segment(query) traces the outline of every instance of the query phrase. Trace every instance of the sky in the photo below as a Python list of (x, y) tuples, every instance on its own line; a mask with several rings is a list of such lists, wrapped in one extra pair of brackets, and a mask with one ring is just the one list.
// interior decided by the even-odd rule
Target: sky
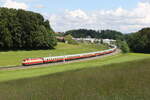
[(68, 30), (75, 29), (79, 29), (81, 28), (98, 30), (109, 29), (121, 31), (121, 32), (126, 33), (135, 32), (139, 30), (144, 27), (149, 27), (150, 25), (150, 0), (0, 0), (0, 7), (5, 7), (9, 8), (22, 9), (37, 12), (41, 14), (46, 18), (44, 19), (48, 19), (50, 22), (51, 27), (57, 32), (64, 32)]

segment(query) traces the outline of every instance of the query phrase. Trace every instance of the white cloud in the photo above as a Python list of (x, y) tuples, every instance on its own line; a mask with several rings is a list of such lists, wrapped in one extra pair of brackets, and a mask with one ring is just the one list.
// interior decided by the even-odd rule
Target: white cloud
[(150, 0), (140, 0), (143, 2), (150, 2)]
[(12, 8), (19, 9), (27, 9), (28, 8), (27, 4), (23, 3), (24, 2), (19, 2), (12, 0), (3, 0), (3, 4), (2, 7)]
[(127, 9), (120, 8), (113, 10), (101, 10), (89, 12), (86, 12), (80, 9), (75, 10), (71, 11), (67, 10), (65, 11), (61, 14), (54, 14), (50, 15), (49, 19), (51, 23), (51, 24), (55, 31), (64, 31), (72, 29), (85, 28), (100, 30), (103, 29), (113, 29), (118, 30), (124, 32), (129, 32), (136, 31), (143, 27), (147, 27), (150, 26), (150, 3), (146, 2), (139, 2), (136, 8), (129, 10), (125, 10)]

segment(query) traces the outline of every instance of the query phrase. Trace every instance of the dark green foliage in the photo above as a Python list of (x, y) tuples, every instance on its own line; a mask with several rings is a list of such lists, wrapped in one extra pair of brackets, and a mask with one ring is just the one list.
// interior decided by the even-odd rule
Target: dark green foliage
[(66, 32), (65, 35), (71, 34), (73, 37), (78, 38), (85, 38), (89, 36), (93, 38), (96, 37), (97, 37), (98, 34), (97, 33), (95, 30), (88, 30), (84, 29), (80, 29), (78, 30), (71, 30)]
[(116, 39), (124, 40), (124, 35), (120, 32), (113, 30), (102, 30), (101, 33), (101, 37), (104, 39), (111, 39), (118, 40)]
[(60, 73), (58, 74), (44, 76), (35, 78), (25, 79), (0, 83), (0, 100), (149, 100), (150, 96), (150, 79), (149, 81), (150, 73), (150, 61), (149, 63), (150, 58), (145, 60), (140, 60), (132, 62), (121, 63), (117, 64), (113, 64), (97, 68), (92, 68), (74, 71)]
[(132, 51), (137, 52), (146, 53), (150, 53), (150, 28), (144, 28), (138, 32), (130, 34), (126, 36), (127, 43), (128, 43), (130, 48), (131, 48)]
[(89, 36), (93, 38), (97, 38), (110, 39), (115, 39), (116, 40), (117, 39), (124, 40), (124, 35), (120, 32), (119, 32), (112, 30), (105, 30), (99, 31), (91, 30), (83, 29), (80, 29), (76, 30), (71, 30), (66, 32), (65, 35), (71, 34), (73, 37), (78, 38), (85, 38)]
[(1, 39), (3, 42), (3, 43), (2, 47), (8, 49), (6, 48), (11, 48), (12, 46), (12, 36), (7, 28), (6, 28), (2, 31), (1, 32), (1, 37), (2, 35)]
[(40, 14), (28, 11), (11, 9), (4, 8), (0, 8), (0, 49), (2, 50), (19, 49), (48, 49), (53, 48), (56, 44), (56, 40), (53, 34), (53, 30), (51, 28), (47, 19), (46, 22), (41, 14), (40, 16)]
[(123, 53), (127, 53), (130, 52), (130, 49), (126, 41), (117, 40), (116, 42), (117, 46), (117, 47), (121, 49)]

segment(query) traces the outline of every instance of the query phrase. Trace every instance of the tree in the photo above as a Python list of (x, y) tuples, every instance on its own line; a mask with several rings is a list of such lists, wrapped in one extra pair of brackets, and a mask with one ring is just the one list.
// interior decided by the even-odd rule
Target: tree
[(69, 34), (70, 35), (66, 35), (64, 39), (65, 39), (65, 42), (66, 40), (68, 44), (78, 44), (74, 39), (73, 41), (73, 37)]
[(4, 8), (0, 8), (0, 49), (8, 49), (6, 50), (15, 49), (47, 49), (54, 48), (54, 46), (58, 44), (54, 35), (54, 32), (50, 26), (50, 25), (48, 20), (44, 20), (44, 17), (40, 14), (29, 11), (20, 10)]
[(1, 46), (5, 49), (9, 49), (14, 46), (11, 44), (13, 44), (12, 39), (12, 37), (10, 33), (6, 27), (2, 32), (2, 36), (1, 40), (3, 41), (3, 46)]
[(126, 41), (117, 40), (117, 42), (116, 42), (118, 47), (122, 50), (123, 53), (127, 53), (130, 52), (130, 49)]
[(96, 38), (101, 39), (99, 38), (108, 39), (115, 39), (116, 40), (117, 39), (124, 40), (124, 35), (120, 32), (113, 30), (106, 30), (98, 31), (92, 30), (82, 29), (79, 29), (75, 30), (70, 30), (66, 32), (65, 31), (65, 35), (69, 35), (69, 34), (76, 38), (85, 38), (89, 36), (92, 38)]
[(130, 34), (126, 36), (126, 39), (129, 46), (133, 52), (146, 53), (150, 53), (150, 28), (144, 28), (139, 31), (135, 33)]

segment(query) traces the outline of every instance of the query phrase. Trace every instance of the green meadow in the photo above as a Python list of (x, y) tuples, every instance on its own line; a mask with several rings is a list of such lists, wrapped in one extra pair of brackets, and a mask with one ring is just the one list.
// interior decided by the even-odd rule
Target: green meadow
[[(5, 70), (0, 70), (0, 100), (149, 100), (150, 96), (150, 80), (149, 82), (150, 76), (150, 54), (131, 53), (125, 54), (120, 53), (115, 55), (109, 56), (102, 58), (96, 59), (77, 62), (68, 63), (56, 65), (49, 65), (45, 67), (39, 67), (23, 69)], [(0, 59), (4, 58), (0, 61), (0, 65), (6, 66), (11, 65), (19, 65), (22, 58), (31, 57), (37, 57), (49, 55), (55, 56), (60, 55), (88, 52), (96, 51), (106, 49), (108, 48), (105, 46), (101, 46), (89, 44), (71, 45), (61, 43), (53, 50), (45, 50), (23, 51), (18, 51), (0, 52)]]
[(22, 60), (26, 58), (42, 57), (53, 56), (58, 56), (70, 54), (74, 54), (83, 53), (97, 51), (107, 49), (107, 46), (101, 45), (89, 44), (85, 44), (73, 45), (62, 43), (58, 43), (58, 45), (54, 48), (56, 49), (50, 50), (40, 50), (24, 51), (12, 51), (4, 52), (0, 52), (0, 67), (8, 66), (12, 66), (21, 65)]
[(115, 63), (119, 63), (131, 61), (140, 60), (150, 58), (150, 55), (146, 54), (138, 54), (134, 53), (130, 53), (128, 54), (120, 54), (107, 57), (101, 59), (97, 59), (85, 61), (70, 63), (68, 63), (60, 65), (54, 65), (45, 67), (35, 68), (24, 69), (14, 70), (1, 70), (0, 73), (0, 81), (4, 81), (20, 79), (25, 78), (35, 77), (44, 75), (48, 75), (62, 72), (75, 70), (86, 69), (84, 68), (100, 67), (106, 65), (110, 65)]
[[(124, 54), (126, 55), (121, 54), (109, 57), (102, 59), (98, 59), (89, 61), (85, 61), (77, 63), (66, 64), (46, 67), (21, 70), (11, 71), (0, 71), (0, 100), (149, 100), (150, 96), (150, 55), (142, 54), (136, 54), (130, 53), (132, 54)], [(13, 81), (7, 81), (11, 79)]]

